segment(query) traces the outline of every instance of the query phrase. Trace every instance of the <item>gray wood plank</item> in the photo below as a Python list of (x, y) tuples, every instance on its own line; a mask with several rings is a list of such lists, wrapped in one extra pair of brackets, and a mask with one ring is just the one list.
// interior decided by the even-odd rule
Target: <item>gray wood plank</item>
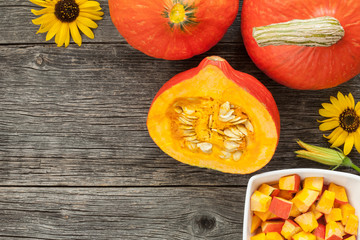
[(194, 239), (233, 240), (242, 238), (243, 207), (245, 188), (222, 188), (204, 187), (200, 188), (90, 188), (83, 189), (71, 188), (0, 188), (0, 213), (1, 217), (0, 234), (0, 239), (45, 239), (49, 240), (62, 239), (93, 239), (99, 240), (120, 239), (124, 240), (151, 239), (187, 240)]
[[(317, 128), (318, 110), (323, 102), (329, 102), (329, 95), (334, 95), (340, 90), (345, 93), (352, 92), (356, 99), (360, 101), (359, 76), (345, 84), (333, 89), (318, 91), (303, 91), (291, 90), (272, 81), (256, 68), (247, 55), (243, 45), (223, 43), (218, 45), (208, 53), (185, 61), (163, 61), (149, 58), (125, 45), (111, 44), (93, 44), (78, 48), (71, 46), (67, 49), (61, 49), (48, 45), (25, 45), (0, 47), (0, 155), (0, 186), (29, 185), (101, 186), (184, 185), (245, 185), (250, 176), (231, 175), (185, 165), (176, 161), (162, 153), (149, 137), (146, 128), (147, 112), (153, 97), (161, 86), (169, 79), (177, 73), (196, 66), (206, 55), (220, 55), (229, 61), (235, 69), (254, 75), (269, 88), (278, 104), (282, 127), (280, 142), (273, 160), (259, 172), (285, 168), (308, 167), (328, 168), (319, 164), (296, 158), (293, 151), (298, 149), (295, 140), (299, 138), (307, 142), (327, 146), (326, 142)], [(359, 165), (357, 154), (353, 153), (353, 158)]]
[[(0, 25), (0, 44), (25, 44), (45, 43), (45, 38), (46, 34), (36, 34), (39, 26), (32, 24), (31, 20), (37, 17), (31, 13), (31, 9), (41, 9), (27, 0), (13, 0), (10, 2), (7, 0), (0, 0)], [(100, 0), (98, 1), (103, 9), (104, 14), (103, 19), (97, 22), (99, 26), (98, 28), (94, 30), (95, 38), (92, 40), (83, 35), (83, 42), (85, 43), (127, 43), (118, 32), (112, 23), (109, 12), (108, 1), (106, 0)], [(230, 42), (232, 43), (241, 41), (240, 24), (240, 13), (242, 2), (241, 0), (240, 5), (239, 13), (233, 24), (223, 38), (221, 42)], [(54, 39), (46, 42), (55, 46)], [(73, 45), (77, 46), (74, 42)]]

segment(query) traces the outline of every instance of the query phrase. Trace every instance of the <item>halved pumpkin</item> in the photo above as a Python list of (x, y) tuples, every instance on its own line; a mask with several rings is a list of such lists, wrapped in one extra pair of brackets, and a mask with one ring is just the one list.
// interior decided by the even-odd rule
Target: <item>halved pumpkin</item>
[(150, 136), (163, 151), (178, 161), (195, 166), (209, 168), (228, 173), (247, 174), (258, 170), (266, 165), (271, 159), (277, 146), (280, 132), (280, 118), (276, 104), (270, 92), (255, 78), (247, 74), (234, 70), (227, 61), (219, 57), (213, 56), (204, 59), (199, 66), (177, 75), (167, 82), (159, 91), (153, 101), (148, 114), (147, 125)]

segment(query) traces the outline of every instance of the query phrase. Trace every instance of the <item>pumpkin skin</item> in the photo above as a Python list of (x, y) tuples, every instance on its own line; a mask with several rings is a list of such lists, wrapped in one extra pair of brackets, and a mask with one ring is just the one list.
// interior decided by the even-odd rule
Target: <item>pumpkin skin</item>
[[(131, 46), (152, 57), (170, 60), (175, 60), (186, 59), (205, 52), (215, 45), (221, 39), (235, 19), (238, 12), (239, 4), (239, 0), (134, 0), (109, 0), (109, 6), (111, 19), (118, 30)], [(179, 8), (178, 14), (184, 14), (184, 20), (175, 14), (171, 14), (175, 5)]]
[[(271, 159), (277, 146), (280, 133), (280, 118), (276, 104), (270, 92), (255, 78), (247, 74), (234, 70), (227, 61), (219, 57), (213, 56), (204, 59), (199, 66), (179, 74), (166, 82), (156, 95), (152, 103), (148, 114), (147, 125), (150, 136), (159, 147), (168, 155), (179, 161), (190, 165), (218, 170), (226, 173), (245, 174), (254, 172), (265, 166)], [(235, 161), (235, 155), (229, 159), (221, 159), (218, 154), (222, 147), (222, 138), (215, 134), (204, 126), (201, 122), (210, 123), (213, 119), (213, 129), (216, 123), (217, 129), (225, 132), (230, 123), (223, 123), (216, 118), (220, 112), (215, 111), (220, 104), (227, 101), (236, 106), (240, 106), (246, 114), (253, 127), (253, 131), (248, 131), (245, 148), (242, 152), (241, 158)], [(210, 141), (213, 145), (212, 153), (204, 153), (200, 148), (190, 150), (186, 148), (187, 144), (180, 133), (182, 125), (177, 120), (179, 115), (174, 111), (180, 101), (197, 102), (200, 98), (206, 104), (210, 103), (215, 103), (208, 108), (200, 104), (196, 107), (195, 116), (201, 116), (193, 123), (199, 142)], [(212, 136), (206, 140), (200, 138), (207, 138), (210, 131)], [(209, 132), (202, 136), (204, 128)]]
[[(266, 74), (271, 78), (279, 83), (292, 88), (299, 89), (314, 90), (334, 87), (349, 80), (360, 73), (360, 1), (356, 0), (319, 0), (315, 1), (311, 0), (274, 0), (270, 1), (266, 0), (244, 0), (242, 11), (242, 34), (246, 49), (254, 63)], [(323, 16), (328, 16), (336, 18), (341, 24), (345, 31), (345, 36), (335, 44), (329, 47), (282, 46), (273, 46), (259, 47), (252, 36), (252, 32), (254, 27), (264, 26), (275, 23), (286, 22), (295, 19), (308, 19)]]

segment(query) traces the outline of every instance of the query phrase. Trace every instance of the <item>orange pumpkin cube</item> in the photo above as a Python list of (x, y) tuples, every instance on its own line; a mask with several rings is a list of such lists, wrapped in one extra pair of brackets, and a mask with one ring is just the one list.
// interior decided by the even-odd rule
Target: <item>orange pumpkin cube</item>
[(340, 222), (336, 222), (338, 225), (341, 233), (341, 237), (342, 236), (346, 235), (345, 230), (345, 229), (344, 225)]
[(266, 240), (284, 240), (284, 238), (277, 232), (268, 232), (266, 235)]
[(263, 184), (259, 187), (258, 191), (263, 193), (269, 196), (273, 197), (278, 195), (280, 191), (280, 189), (274, 187), (267, 184)]
[(269, 219), (272, 214), (270, 211), (262, 212), (254, 211), (253, 213), (257, 216), (263, 221), (265, 221)]
[(258, 234), (257, 234), (251, 237), (250, 240), (266, 240), (266, 236), (265, 233), (260, 233)]
[(325, 190), (321, 196), (319, 201), (317, 205), (316, 206), (316, 210), (325, 214), (330, 214), (331, 210), (333, 207), (335, 199), (335, 193), (331, 191)]
[(351, 205), (348, 203), (346, 204), (344, 204), (340, 206), (340, 207), (342, 214), (342, 224), (345, 225), (346, 225), (348, 218), (350, 214), (355, 214), (355, 208)]
[(347, 221), (345, 228), (345, 232), (348, 234), (353, 235), (355, 235), (356, 237), (358, 228), (359, 221), (358, 217), (354, 214), (350, 214)]
[(335, 202), (339, 203), (340, 204), (344, 204), (348, 203), (348, 199), (346, 191), (344, 187), (342, 186), (337, 185), (333, 183), (330, 183), (328, 189), (330, 191), (334, 192), (335, 194)]
[(269, 232), (278, 232), (280, 235), (283, 226), (285, 222), (283, 221), (265, 221), (267, 222), (263, 222), (261, 226), (262, 230), (262, 232), (268, 233)]
[(292, 208), (293, 202), (277, 197), (273, 197), (269, 209), (269, 211), (273, 213), (277, 216), (283, 219), (288, 219)]
[(281, 235), (285, 237), (287, 239), (291, 239), (292, 236), (301, 231), (302, 231), (299, 225), (297, 224), (293, 221), (289, 219), (287, 220), (286, 220), (283, 226), (281, 231)]
[(320, 212), (317, 210), (316, 211), (316, 207), (315, 203), (310, 207), (309, 211), (313, 212), (314, 215), (317, 220), (324, 215), (324, 214)]
[(279, 186), (280, 190), (287, 190), (293, 192), (297, 192), (299, 191), (300, 183), (300, 176), (296, 174), (293, 175), (287, 176), (285, 176), (280, 178), (279, 181)]
[(318, 227), (318, 223), (313, 213), (311, 212), (307, 212), (295, 218), (295, 222), (299, 224), (303, 231), (307, 232), (311, 232)]
[(299, 209), (297, 208), (295, 204), (294, 205), (293, 203), (292, 208), (290, 212), (290, 217), (296, 217), (300, 215), (301, 213)]
[(265, 212), (268, 211), (272, 198), (269, 196), (265, 194), (258, 191), (255, 191), (252, 195), (251, 197), (250, 204), (251, 211)]
[(258, 216), (254, 215), (253, 214), (251, 225), (251, 233), (254, 233), (257, 228), (260, 227), (260, 226), (262, 222), (262, 221)]
[(292, 239), (295, 240), (316, 240), (316, 236), (314, 234), (302, 231), (303, 232), (300, 232), (294, 235)]
[(340, 240), (342, 239), (342, 235), (341, 230), (336, 222), (332, 221), (326, 224), (326, 230), (325, 239), (328, 240)]
[(343, 240), (356, 240), (356, 237), (353, 235), (349, 237)]
[(303, 189), (299, 192), (296, 195), (292, 200), (292, 201), (301, 212), (307, 212), (311, 206), (316, 200), (320, 192), (309, 189), (305, 188), (306, 189)]
[(280, 190), (279, 194), (277, 196), (287, 200), (291, 200), (293, 198), (294, 194), (293, 192), (286, 190)]
[(303, 188), (306, 188), (320, 192), (321, 192), (323, 187), (324, 179), (323, 177), (307, 177), (306, 179), (305, 177), (303, 184)]
[(339, 208), (332, 208), (330, 214), (325, 214), (325, 218), (327, 223), (333, 221), (340, 221), (342, 220), (342, 216), (341, 209)]
[(325, 238), (325, 233), (326, 229), (325, 225), (321, 224), (319, 224), (317, 228), (313, 231), (313, 234), (316, 236), (317, 240), (324, 240)]

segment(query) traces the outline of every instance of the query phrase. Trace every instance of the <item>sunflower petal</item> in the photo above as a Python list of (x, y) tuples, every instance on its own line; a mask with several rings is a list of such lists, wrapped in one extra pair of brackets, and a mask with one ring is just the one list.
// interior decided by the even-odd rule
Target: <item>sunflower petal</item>
[(353, 96), (350, 92), (347, 97), (350, 105), (352, 109), (353, 107), (354, 109), (355, 103), (355, 101)]
[(319, 114), (324, 117), (336, 117), (340, 115), (338, 114), (337, 114), (327, 110), (328, 109), (319, 109)]
[(47, 41), (54, 37), (54, 35), (58, 33), (60, 29), (61, 25), (61, 21), (59, 20), (57, 20), (52, 27), (51, 27), (46, 36), (46, 41)]
[(341, 133), (331, 146), (332, 148), (334, 147), (338, 147), (342, 145), (342, 143), (343, 145), (348, 135), (348, 132), (344, 131), (342, 132)]
[(345, 140), (344, 149), (344, 154), (347, 155), (350, 153), (354, 145), (355, 137), (354, 139), (354, 134), (352, 133), (350, 133)]
[(31, 9), (31, 12), (35, 15), (40, 15), (44, 14), (51, 13), (53, 14), (54, 12), (54, 8), (52, 7), (46, 7), (48, 8), (44, 8), (40, 10), (37, 10)]
[(74, 21), (69, 24), (71, 35), (75, 43), (79, 45), (77, 46), (81, 46), (82, 42), (82, 39), (77, 26), (76, 22)]
[(81, 5), (88, 1), (89, 0), (75, 0), (78, 5)]
[(330, 96), (330, 101), (335, 108), (339, 111), (341, 111), (342, 107), (341, 108), (341, 104), (337, 98), (333, 96)]
[(344, 96), (341, 92), (338, 92), (337, 97), (339, 101), (341, 107), (341, 111), (344, 111), (348, 106), (347, 107), (347, 102)]
[(59, 33), (59, 40), (57, 44), (58, 47), (62, 46), (64, 44), (67, 37), (68, 34), (69, 36), (69, 24), (67, 23), (63, 23), (61, 26)]
[(355, 146), (356, 150), (360, 153), (360, 129), (359, 129), (355, 132), (354, 136), (355, 138), (354, 142), (355, 140)]
[(93, 13), (84, 12), (80, 12), (79, 16), (93, 20), (101, 20), (102, 18), (101, 16), (92, 14)]
[(326, 131), (330, 130), (339, 126), (339, 122), (335, 120), (331, 121), (325, 122), (321, 124), (320, 125), (319, 127), (320, 131)]
[(79, 28), (85, 35), (91, 39), (95, 38), (94, 37), (94, 35), (91, 29), (84, 25), (80, 22), (77, 22), (77, 24)]
[(327, 136), (323, 135), (324, 137), (325, 138), (330, 139), (339, 135), (343, 130), (340, 126), (338, 127), (334, 130)]
[(333, 104), (327, 103), (322, 103), (323, 108), (329, 111), (335, 113), (333, 114), (338, 114), (338, 115), (342, 112), (338, 110)]
[(99, 7), (100, 5), (100, 3), (95, 1), (89, 1), (85, 2), (81, 4), (79, 4), (80, 11), (81, 10), (87, 8), (95, 7)]
[(54, 5), (54, 4), (51, 0), (51, 2), (40, 0), (31, 0), (29, 1), (39, 6), (46, 7)]
[(97, 28), (98, 26), (95, 22), (88, 18), (83, 17), (79, 16), (76, 21), (81, 23), (86, 26), (92, 28)]

